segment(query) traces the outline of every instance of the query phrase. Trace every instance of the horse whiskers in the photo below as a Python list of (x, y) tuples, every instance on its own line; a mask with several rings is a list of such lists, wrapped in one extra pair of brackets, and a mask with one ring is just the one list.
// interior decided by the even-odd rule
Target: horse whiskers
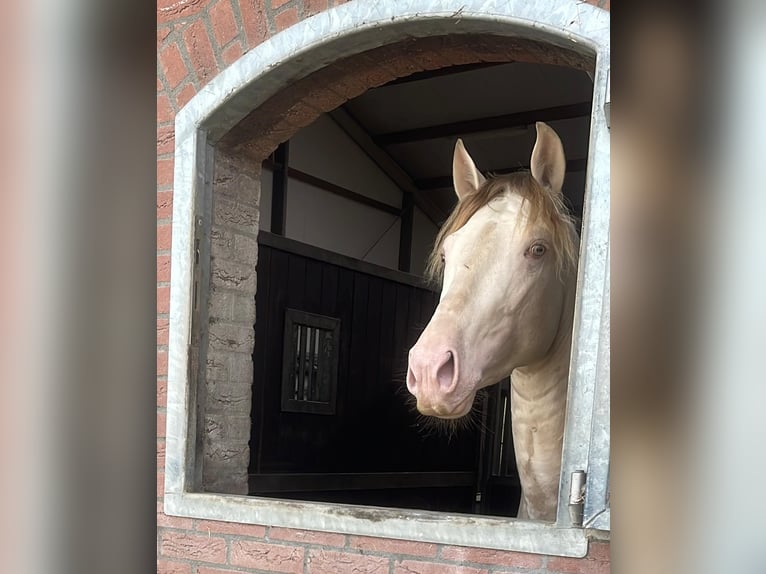
[(434, 436), (440, 436), (445, 437), (449, 443), (457, 433), (459, 429), (461, 419), (443, 419), (420, 415), (416, 426), (420, 431), (424, 438), (428, 438)]
[(449, 443), (459, 432), (475, 430), (489, 430), (482, 422), (482, 410), (483, 398), (485, 391), (481, 390), (477, 394), (471, 408), (468, 413), (462, 417), (455, 419), (444, 419), (436, 417), (423, 415), (416, 411), (416, 398), (411, 394), (407, 400), (408, 405), (417, 413), (417, 421), (414, 426), (417, 427), (424, 437), (439, 436), (446, 437)]
[(398, 380), (394, 377), (392, 377), (392, 381), (399, 384), (393, 385), (394, 389), (394, 394), (402, 398), (405, 403), (410, 406), (414, 407), (415, 398), (409, 391), (406, 385), (406, 378), (402, 380)]
[(402, 383), (399, 387), (400, 391), (403, 387), (405, 391), (407, 387), (403, 385), (406, 383), (407, 375), (407, 368), (399, 371), (392, 373), (391, 380), (396, 383)]
[(459, 432), (475, 430), (482, 430), (491, 432), (482, 421), (482, 406), (487, 392), (484, 388), (477, 391), (471, 410), (462, 417), (455, 419), (442, 419), (437, 417), (422, 415), (417, 409), (417, 398), (409, 392), (406, 386), (406, 370), (399, 377), (396, 373), (392, 377), (392, 382), (403, 383), (395, 386), (394, 392), (403, 398), (404, 402), (416, 416), (416, 421), (414, 425), (424, 437), (437, 436), (445, 436), (449, 442)]

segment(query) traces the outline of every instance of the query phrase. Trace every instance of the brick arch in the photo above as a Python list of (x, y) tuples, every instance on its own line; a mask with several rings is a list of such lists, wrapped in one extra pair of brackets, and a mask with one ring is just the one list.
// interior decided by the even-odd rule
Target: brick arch
[[(303, 20), (346, 2), (346, 0), (294, 0), (290, 2), (283, 0), (157, 0), (157, 31), (158, 75), (162, 77), (158, 85), (158, 99), (167, 111), (161, 114), (160, 121), (172, 120), (173, 115), (208, 82), (243, 55), (278, 33)], [(610, 0), (585, 0), (586, 4), (609, 10)]]
[(465, 35), (446, 35), (421, 38), (410, 38), (347, 57), (334, 62), (285, 88), (248, 114), (242, 121), (231, 129), (219, 142), (229, 153), (246, 155), (249, 161), (260, 163), (282, 142), (287, 140), (298, 130), (312, 123), (322, 113), (330, 111), (371, 89), (417, 72), (464, 64), (520, 62), (560, 65), (591, 72), (594, 67), (594, 57), (539, 41), (516, 37)]

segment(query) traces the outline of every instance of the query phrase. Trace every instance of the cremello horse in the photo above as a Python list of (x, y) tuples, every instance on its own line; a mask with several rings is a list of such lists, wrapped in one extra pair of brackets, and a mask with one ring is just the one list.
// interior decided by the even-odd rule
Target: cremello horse
[(428, 267), (428, 275), (442, 281), (441, 299), (430, 322), (409, 354), (407, 387), (417, 400), (417, 408), (422, 414), (447, 419), (461, 418), (471, 411), (477, 390), (496, 383), (511, 374), (511, 410), (513, 439), (522, 492), (518, 517), (551, 521), (555, 520), (561, 460), (573, 316), (578, 242), (576, 230), (561, 200), (566, 158), (558, 134), (544, 123), (536, 123), (537, 137), (531, 158), (531, 173), (520, 173), (484, 180), (459, 139), (454, 152), (453, 175), (458, 204), (438, 234)]

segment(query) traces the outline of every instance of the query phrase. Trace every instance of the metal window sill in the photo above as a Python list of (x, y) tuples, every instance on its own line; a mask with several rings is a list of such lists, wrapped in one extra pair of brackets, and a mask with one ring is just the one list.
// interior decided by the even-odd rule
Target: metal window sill
[(587, 554), (588, 538), (585, 530), (578, 528), (559, 528), (555, 524), (507, 518), (497, 518), (463, 514), (452, 514), (435, 512), (269, 499), (236, 495), (227, 495), (208, 493), (165, 493), (165, 513), (169, 515), (250, 524), (256, 524), (348, 534), (360, 535), (510, 551), (580, 558)]

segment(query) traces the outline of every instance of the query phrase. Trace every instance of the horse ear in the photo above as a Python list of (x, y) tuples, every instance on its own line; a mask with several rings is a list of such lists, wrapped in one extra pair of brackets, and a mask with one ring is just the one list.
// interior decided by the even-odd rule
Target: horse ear
[(566, 161), (561, 140), (553, 129), (543, 122), (536, 122), (537, 139), (531, 157), (531, 174), (537, 182), (550, 191), (557, 194), (561, 193), (566, 167)]
[(455, 147), (453, 159), (453, 177), (454, 187), (459, 200), (461, 200), (477, 191), (485, 179), (477, 169), (472, 159), (466, 150), (461, 139), (458, 139)]

